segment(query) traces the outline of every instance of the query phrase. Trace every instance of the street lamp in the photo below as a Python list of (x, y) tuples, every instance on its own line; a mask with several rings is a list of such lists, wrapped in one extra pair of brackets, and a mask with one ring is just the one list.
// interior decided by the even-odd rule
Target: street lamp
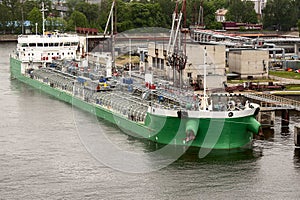
[(38, 23), (35, 23), (35, 30), (37, 36), (37, 29)]

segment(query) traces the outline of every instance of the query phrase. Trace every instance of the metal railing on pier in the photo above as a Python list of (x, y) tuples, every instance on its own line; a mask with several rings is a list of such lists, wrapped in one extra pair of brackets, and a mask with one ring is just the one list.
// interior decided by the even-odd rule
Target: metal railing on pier
[(244, 96), (250, 99), (252, 99), (257, 100), (261, 102), (262, 107), (267, 107), (275, 109), (293, 109), (299, 111), (300, 111), (300, 102), (298, 101), (282, 97), (264, 93), (247, 93), (249, 94), (244, 94)]

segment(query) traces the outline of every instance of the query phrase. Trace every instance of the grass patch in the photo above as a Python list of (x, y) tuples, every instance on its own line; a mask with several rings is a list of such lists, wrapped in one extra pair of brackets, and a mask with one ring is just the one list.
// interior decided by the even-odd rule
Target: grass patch
[(269, 74), (271, 75), (280, 77), (284, 78), (293, 79), (299, 79), (300, 81), (300, 75), (299, 73), (284, 71), (271, 71), (270, 69)]
[(300, 91), (300, 85), (286, 85), (285, 88), (286, 90), (291, 91)]
[[(116, 64), (120, 65), (124, 65), (130, 62), (130, 60), (128, 55), (123, 55), (116, 58)], [(134, 63), (139, 63), (139, 57), (137, 56), (131, 56), (131, 62)]]
[(236, 84), (241, 83), (239, 84), (246, 82), (258, 83), (269, 82), (274, 82), (274, 80), (270, 79), (265, 78), (267, 79), (250, 79), (252, 80), (248, 79), (238, 79), (234, 80), (236, 79), (227, 80), (228, 83)]

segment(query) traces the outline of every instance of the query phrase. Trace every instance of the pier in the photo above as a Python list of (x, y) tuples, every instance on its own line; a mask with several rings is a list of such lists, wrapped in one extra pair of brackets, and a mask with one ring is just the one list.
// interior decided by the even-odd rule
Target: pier
[(249, 99), (255, 100), (260, 102), (262, 111), (267, 111), (282, 110), (284, 109), (289, 110), (293, 110), (300, 111), (300, 102), (298, 101), (282, 97), (276, 96), (271, 94), (263, 93), (247, 93), (243, 95)]
[[(300, 102), (298, 101), (282, 97), (281, 97), (266, 93), (245, 93), (247, 94), (242, 94), (247, 98), (253, 100), (259, 103), (260, 103), (260, 111), (257, 117), (259, 122), (261, 122), (262, 126), (266, 128), (274, 126), (275, 120), (275, 112), (280, 110), (281, 114), (281, 130), (282, 134), (288, 133), (289, 131), (289, 114), (290, 110), (300, 111)], [(299, 128), (295, 127), (295, 134), (299, 132)], [(299, 140), (295, 141), (295, 145), (296, 143), (300, 146), (300, 138)], [(295, 140), (297, 137), (295, 136)]]
[(0, 35), (0, 42), (17, 42), (17, 40), (18, 36), (16, 35)]
[(294, 127), (294, 140), (295, 146), (296, 146), (300, 147), (300, 125), (298, 125)]

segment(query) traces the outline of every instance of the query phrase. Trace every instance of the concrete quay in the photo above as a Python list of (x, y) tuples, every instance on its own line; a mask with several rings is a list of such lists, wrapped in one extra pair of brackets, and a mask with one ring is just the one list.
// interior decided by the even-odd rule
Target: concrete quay
[(0, 42), (17, 42), (17, 40), (18, 36), (16, 35), (0, 35)]

